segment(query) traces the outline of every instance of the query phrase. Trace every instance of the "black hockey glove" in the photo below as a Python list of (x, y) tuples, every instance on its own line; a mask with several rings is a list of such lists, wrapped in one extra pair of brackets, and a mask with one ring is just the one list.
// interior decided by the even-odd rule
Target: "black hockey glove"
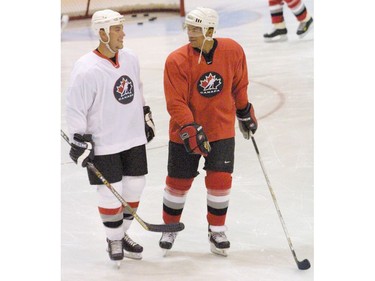
[(186, 151), (191, 154), (199, 154), (205, 156), (207, 156), (211, 149), (208, 139), (203, 130), (202, 126), (195, 123), (189, 123), (191, 124), (184, 125), (180, 130), (179, 134), (184, 143)]
[(147, 139), (147, 142), (149, 142), (154, 138), (155, 134), (155, 126), (152, 118), (152, 114), (149, 106), (144, 106), (143, 109), (144, 113), (145, 125), (145, 131)]
[(94, 143), (92, 140), (92, 135), (90, 134), (84, 134), (83, 136), (79, 134), (74, 134), (74, 137), (71, 144), (71, 149), (69, 154), (72, 160), (78, 165), (83, 166), (81, 167), (86, 167), (88, 162), (91, 162), (94, 158)]
[(256, 131), (258, 126), (253, 107), (251, 103), (248, 103), (246, 107), (247, 108), (245, 108), (241, 110), (237, 110), (236, 113), (239, 124), (240, 131), (241, 131), (245, 139), (250, 139), (250, 131), (254, 134)]

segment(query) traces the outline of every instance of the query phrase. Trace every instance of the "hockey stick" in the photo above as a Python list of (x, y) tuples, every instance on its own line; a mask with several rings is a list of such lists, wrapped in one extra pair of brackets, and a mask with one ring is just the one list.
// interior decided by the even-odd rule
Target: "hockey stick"
[[(101, 180), (103, 184), (107, 186), (117, 199), (120, 201), (124, 208), (128, 210), (131, 214), (140, 224), (145, 230), (153, 232), (178, 232), (184, 230), (184, 224), (180, 222), (172, 224), (151, 224), (144, 221), (140, 218), (136, 212), (122, 197), (114, 188), (104, 177), (99, 170), (95, 167), (93, 163), (88, 162), (87, 167), (91, 171)], [(61, 129), (61, 135), (68, 144), (71, 145), (68, 137)]]
[(268, 177), (263, 164), (262, 160), (260, 156), (259, 150), (256, 143), (253, 135), (251, 131), (250, 132), (251, 139), (255, 149), (259, 162), (265, 178), (270, 192), (276, 209), (281, 223), (286, 237), (291, 251), (293, 255), (295, 261), (298, 267), (298, 269), (302, 270), (306, 270), (310, 268), (311, 266), (309, 260), (305, 259), (302, 261), (298, 260), (294, 249), (289, 235), (283, 218), (279, 207), (277, 202), (276, 197), (272, 188)]

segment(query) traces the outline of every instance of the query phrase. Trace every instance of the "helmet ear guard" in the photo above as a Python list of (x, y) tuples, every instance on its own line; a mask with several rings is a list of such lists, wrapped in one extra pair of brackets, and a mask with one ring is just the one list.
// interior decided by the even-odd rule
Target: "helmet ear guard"
[(211, 36), (207, 38), (208, 40), (212, 39), (213, 35), (216, 31), (217, 25), (218, 27), (218, 22), (219, 18), (217, 13), (215, 10), (208, 8), (198, 7), (187, 14), (185, 18), (185, 27), (188, 25), (199, 27), (202, 29), (202, 32), (205, 38), (206, 38), (207, 31), (212, 27), (213, 31), (212, 36)]

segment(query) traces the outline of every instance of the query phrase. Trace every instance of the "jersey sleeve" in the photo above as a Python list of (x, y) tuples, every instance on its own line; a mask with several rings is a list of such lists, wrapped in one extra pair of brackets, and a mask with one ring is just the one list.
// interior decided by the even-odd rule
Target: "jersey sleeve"
[(87, 114), (90, 108), (94, 101), (95, 96), (95, 91), (93, 88), (94, 81), (92, 81), (87, 73), (81, 72), (77, 66), (72, 71), (70, 84), (67, 91), (66, 100), (66, 119), (69, 133), (71, 138), (74, 133), (82, 134), (87, 133)]
[(140, 96), (141, 94), (142, 105), (144, 106), (146, 105), (146, 101), (144, 95), (143, 87), (143, 83), (141, 79), (140, 70), (140, 64), (138, 56), (134, 53), (133, 52), (134, 60), (134, 64), (136, 67), (136, 71), (137, 79), (139, 86)]
[(171, 120), (179, 125), (180, 127), (186, 124), (193, 122), (194, 118), (192, 113), (188, 106), (189, 102), (189, 82), (188, 71), (180, 66), (177, 59), (173, 59), (173, 57), (169, 56), (166, 62), (164, 72), (164, 89), (166, 100), (167, 109), (171, 117)]
[(248, 78), (248, 74), (246, 58), (245, 54), (242, 48), (238, 45), (239, 50), (238, 53), (238, 65), (237, 65), (235, 74), (233, 80), (232, 93), (234, 97), (236, 109), (242, 109), (246, 107), (248, 102), (248, 99), (247, 90), (249, 82)]

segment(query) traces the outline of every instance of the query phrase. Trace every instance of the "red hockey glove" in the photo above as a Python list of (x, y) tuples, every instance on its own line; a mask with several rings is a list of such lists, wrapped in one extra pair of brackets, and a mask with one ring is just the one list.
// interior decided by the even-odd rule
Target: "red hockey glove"
[(253, 107), (251, 103), (247, 103), (249, 104), (245, 108), (241, 110), (237, 110), (236, 113), (239, 124), (240, 131), (241, 131), (245, 139), (249, 139), (250, 137), (250, 131), (254, 134), (257, 129), (258, 126)]
[(203, 130), (202, 126), (195, 123), (189, 123), (191, 124), (184, 125), (180, 130), (180, 136), (184, 143), (186, 151), (189, 153), (194, 154), (199, 154), (205, 156), (207, 156), (211, 149), (208, 139)]

